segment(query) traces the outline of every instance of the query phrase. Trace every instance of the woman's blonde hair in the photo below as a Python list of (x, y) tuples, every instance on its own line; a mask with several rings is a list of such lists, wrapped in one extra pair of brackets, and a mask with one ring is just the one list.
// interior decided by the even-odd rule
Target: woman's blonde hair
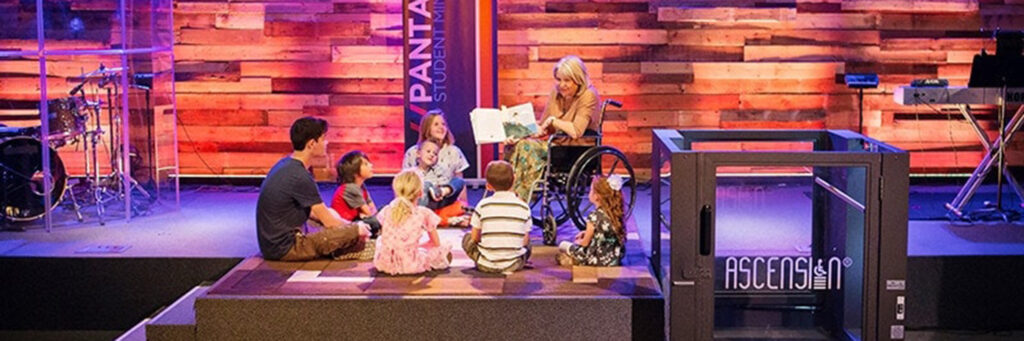
[(568, 55), (558, 61), (553, 69), (553, 75), (556, 79), (560, 76), (571, 80), (578, 85), (577, 95), (590, 86), (589, 76), (586, 68), (581, 59), (574, 55)]
[(591, 186), (598, 198), (597, 206), (607, 215), (612, 224), (613, 230), (618, 237), (620, 242), (625, 242), (625, 234), (623, 220), (623, 201), (621, 192), (610, 187), (607, 177), (599, 176), (594, 179)]
[[(444, 112), (439, 109), (432, 109), (422, 116), (419, 126), (420, 128), (420, 133), (418, 142), (433, 138), (430, 134), (430, 127), (436, 119), (444, 119), (447, 126), (447, 121), (444, 117)], [(446, 135), (441, 140), (439, 147), (443, 147), (445, 145), (454, 145), (455, 141), (454, 136), (449, 128), (446, 129)]]
[(394, 179), (392, 185), (395, 197), (391, 204), (391, 214), (390, 219), (395, 224), (401, 224), (412, 212), (422, 192), (423, 182), (421, 175), (417, 170), (411, 168), (401, 171)]

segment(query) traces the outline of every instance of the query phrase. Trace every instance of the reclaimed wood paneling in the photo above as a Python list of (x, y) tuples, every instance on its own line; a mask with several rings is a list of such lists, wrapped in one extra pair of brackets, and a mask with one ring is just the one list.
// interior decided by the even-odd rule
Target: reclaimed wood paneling
[[(499, 1), (499, 49), (515, 62), (501, 64), (499, 94), (503, 103), (531, 102), (543, 106), (545, 89), (550, 92), (552, 63), (568, 53), (581, 56), (592, 71), (591, 78), (603, 96), (620, 99), (626, 106), (606, 117), (606, 143), (617, 146), (646, 167), (650, 151), (650, 128), (799, 129), (858, 129), (857, 94), (842, 83), (845, 73), (879, 73), (881, 87), (865, 91), (864, 124), (867, 135), (912, 150), (912, 170), (931, 172), (965, 171), (973, 168), (982, 151), (976, 135), (957, 112), (934, 112), (929, 108), (907, 107), (893, 103), (892, 90), (917, 78), (947, 78), (954, 85), (966, 85), (973, 56), (982, 48), (994, 51), (994, 42), (982, 30), (1024, 27), (1024, 4), (1011, 1), (944, 0), (885, 0), (773, 2), (771, 6), (756, 0), (700, 1), (647, 1), (648, 13), (657, 17), (655, 26), (638, 14), (635, 25), (620, 23), (616, 29), (606, 29), (601, 5), (573, 6), (554, 0)], [(609, 33), (577, 43), (589, 27)], [(612, 2), (623, 12), (636, 12), (631, 2)], [(991, 116), (982, 115), (986, 129), (992, 132)]]
[[(982, 154), (981, 143), (957, 112), (940, 108), (899, 106), (892, 101), (892, 90), (917, 78), (946, 78), (954, 85), (966, 85), (973, 56), (981, 49), (994, 50), (991, 29), (1024, 29), (1024, 2), (1017, 0), (844, 0), (787, 1), (743, 0), (498, 0), (498, 93), (501, 104), (533, 103), (540, 112), (553, 85), (552, 64), (569, 53), (582, 57), (600, 94), (622, 101), (626, 106), (606, 113), (605, 142), (624, 151), (643, 176), (649, 175), (650, 128), (857, 129), (857, 95), (842, 82), (846, 73), (878, 72), (881, 87), (865, 91), (864, 128), (867, 135), (911, 150), (913, 171), (942, 172), (971, 170)], [(177, 0), (174, 9), (176, 67), (182, 173), (262, 174), (287, 151), (287, 127), (298, 117), (311, 114), (329, 121), (332, 141), (328, 155), (315, 172), (323, 180), (331, 178), (329, 163), (346, 151), (357, 148), (369, 152), (379, 173), (398, 172), (402, 149), (401, 0), (245, 0)], [(32, 78), (39, 73), (35, 60), (27, 59), (0, 60), (0, 99), (9, 105), (0, 108), (6, 124), (33, 125), (22, 118), (39, 86)], [(98, 38), (111, 36), (96, 27), (113, 25), (97, 1), (71, 1), (71, 11), (87, 12), (88, 36), (53, 40), (53, 46), (101, 48), (111, 43)], [(66, 58), (48, 62), (51, 93), (57, 95), (74, 84), (64, 79), (96, 67), (96, 61)], [(35, 41), (6, 35), (0, 41), (5, 50), (33, 50)], [(1, 29), (19, 20), (15, 6), (3, 11)], [(979, 114), (989, 135), (994, 133), (991, 107)], [(1010, 152), (1013, 164), (1024, 165), (1020, 152)], [(740, 151), (766, 147), (736, 144)], [(1016, 140), (1011, 151), (1024, 145)]]
[(401, 0), (381, 0), (365, 1), (343, 0), (324, 1), (258, 0), (243, 2), (178, 0), (175, 7), (178, 108), (181, 121), (179, 130), (182, 173), (264, 174), (278, 159), (289, 152), (288, 129), (295, 119), (309, 114), (328, 120), (330, 141), (328, 157), (316, 161), (315, 173), (320, 180), (333, 180), (333, 162), (348, 150), (359, 149), (369, 153), (379, 173), (396, 173), (400, 167), (403, 140), (401, 96), (402, 91)]

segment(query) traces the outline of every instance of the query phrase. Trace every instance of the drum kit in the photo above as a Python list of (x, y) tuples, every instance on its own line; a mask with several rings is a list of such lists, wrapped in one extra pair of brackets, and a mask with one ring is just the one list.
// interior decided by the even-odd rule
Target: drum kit
[[(49, 133), (47, 135), (49, 144), (45, 149), (49, 153), (51, 178), (50, 205), (46, 205), (42, 155), (43, 151), (41, 126), (20, 128), (0, 126), (0, 188), (4, 189), (0, 197), (0, 222), (6, 224), (28, 222), (41, 218), (66, 201), (71, 206), (78, 222), (85, 221), (81, 210), (88, 205), (94, 205), (99, 222), (104, 225), (105, 207), (111, 201), (124, 200), (126, 196), (136, 192), (148, 199), (153, 199), (130, 175), (122, 173), (124, 163), (123, 152), (125, 147), (121, 137), (122, 112), (113, 99), (119, 98), (121, 89), (117, 81), (125, 68), (106, 68), (101, 65), (99, 69), (77, 77), (81, 82), (72, 89), (69, 97), (47, 100)], [(84, 175), (70, 186), (65, 166), (55, 149), (72, 146), (83, 151)], [(106, 148), (110, 156), (110, 173), (101, 174), (98, 148)], [(132, 214), (145, 213), (147, 201), (132, 200)], [(95, 85), (93, 96), (87, 96), (84, 87), (89, 84)], [(100, 100), (99, 89), (106, 89), (106, 101)], [(103, 113), (107, 113), (107, 126), (103, 126), (100, 121)], [(123, 190), (125, 178), (131, 184), (129, 190)], [(109, 144), (101, 138), (105, 133), (110, 133)]]

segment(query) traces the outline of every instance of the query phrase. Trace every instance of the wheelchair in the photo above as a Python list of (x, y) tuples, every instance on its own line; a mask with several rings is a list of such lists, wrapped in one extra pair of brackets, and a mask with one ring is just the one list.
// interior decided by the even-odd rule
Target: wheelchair
[(570, 220), (580, 230), (586, 230), (586, 218), (596, 207), (589, 200), (591, 183), (595, 176), (609, 176), (616, 173), (624, 179), (622, 188), (624, 220), (631, 215), (635, 202), (637, 184), (634, 171), (624, 154), (614, 147), (602, 145), (602, 127), (606, 109), (610, 106), (621, 108), (622, 104), (614, 100), (608, 99), (602, 102), (596, 131), (589, 129), (580, 138), (595, 141), (593, 145), (574, 146), (553, 145), (555, 139), (568, 137), (563, 133), (554, 134), (547, 139), (548, 155), (541, 177), (533, 184), (530, 204), (533, 224), (542, 228), (544, 244), (555, 245), (558, 227)]

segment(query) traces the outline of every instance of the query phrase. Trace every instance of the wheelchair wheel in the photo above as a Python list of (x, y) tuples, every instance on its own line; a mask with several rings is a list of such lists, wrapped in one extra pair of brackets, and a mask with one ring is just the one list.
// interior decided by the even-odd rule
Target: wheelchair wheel
[[(552, 175), (547, 183), (540, 183), (534, 188), (532, 197), (529, 203), (531, 210), (531, 217), (534, 226), (545, 228), (549, 217), (554, 224), (554, 229), (570, 219), (565, 192), (565, 176)], [(541, 186), (548, 186), (547, 199), (547, 206), (544, 205), (544, 190)]]
[(555, 245), (557, 237), (557, 229), (560, 224), (556, 222), (555, 217), (549, 213), (544, 219), (542, 226), (542, 230), (543, 242), (546, 245)]
[(586, 218), (596, 207), (589, 200), (590, 185), (595, 176), (608, 176), (615, 174), (629, 178), (624, 181), (621, 191), (623, 199), (624, 220), (630, 217), (636, 198), (636, 177), (632, 167), (622, 152), (610, 146), (597, 146), (588, 150), (577, 160), (569, 174), (568, 182), (566, 188), (569, 215), (578, 229), (586, 230)]

